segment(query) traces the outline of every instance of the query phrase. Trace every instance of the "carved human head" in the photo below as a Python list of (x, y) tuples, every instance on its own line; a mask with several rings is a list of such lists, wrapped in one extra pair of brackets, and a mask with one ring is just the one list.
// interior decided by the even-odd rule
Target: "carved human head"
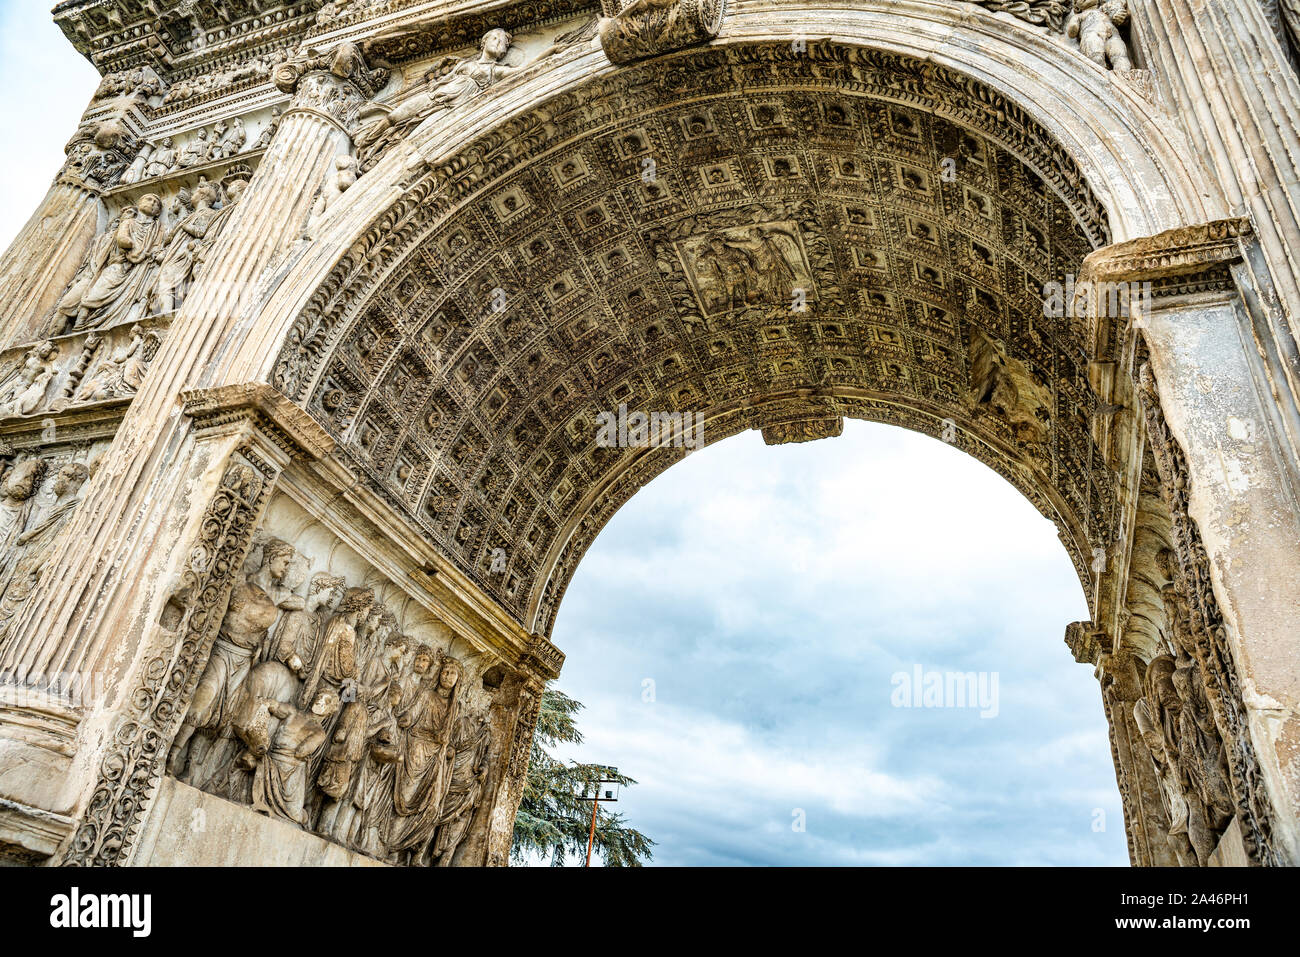
[(118, 148), (128, 139), (129, 135), (125, 127), (118, 120), (111, 120), (100, 125), (96, 130), (94, 136), (94, 145), (102, 150), (110, 150)]
[(450, 691), (458, 684), (462, 671), (461, 666), (457, 660), (452, 658), (447, 658), (443, 661), (438, 680), (439, 687)]
[(325, 688), (318, 692), (313, 701), (311, 708), (311, 713), (319, 717), (329, 717), (338, 712), (340, 705), (340, 697), (333, 689)]
[(493, 60), (501, 60), (509, 50), (512, 42), (512, 35), (504, 29), (497, 28), (487, 32), (482, 38), (481, 47), (482, 52)]
[(46, 470), (46, 463), (37, 457), (25, 461), (14, 467), (7, 479), (5, 485), (5, 493), (11, 498), (18, 500), (25, 500), (31, 497), (39, 487)]
[(161, 213), (163, 206), (161, 198), (158, 195), (150, 193), (145, 195), (140, 198), (138, 206), (139, 212), (151, 218), (157, 217)]
[(427, 645), (423, 644), (418, 644), (415, 650), (412, 661), (412, 670), (415, 674), (422, 675), (426, 673), (433, 664), (435, 657), (433, 650)]
[(411, 640), (405, 634), (394, 634), (385, 641), (385, 652), (388, 659), (394, 662), (399, 660), (404, 657), (408, 649)]
[(1168, 655), (1158, 655), (1149, 662), (1146, 677), (1146, 683), (1149, 696), (1163, 708), (1176, 711), (1181, 707), (1181, 700), (1173, 681), (1173, 676), (1176, 669), (1175, 659)]
[(195, 207), (211, 208), (219, 200), (219, 194), (217, 189), (213, 184), (205, 183), (197, 187), (194, 191), (192, 197), (192, 201)]
[(365, 617), (363, 629), (365, 634), (369, 637), (373, 637), (379, 628), (382, 620), (387, 611), (386, 607), (380, 603), (376, 602), (369, 608)]
[(1110, 18), (1113, 24), (1120, 26), (1124, 25), (1128, 20), (1130, 15), (1127, 0), (1105, 0), (1102, 4), (1102, 9)]
[(55, 494), (61, 496), (71, 492), (76, 492), (89, 477), (89, 470), (87, 466), (78, 462), (74, 462), (63, 465), (56, 474), (51, 488)]
[(355, 587), (347, 590), (340, 604), (340, 612), (346, 614), (355, 614), (358, 619), (367, 613), (375, 599), (373, 589), (365, 587)]
[(315, 597), (317, 607), (334, 607), (342, 599), (346, 585), (346, 578), (325, 573), (318, 573), (312, 580), (309, 590), (309, 597)]
[(283, 579), (295, 554), (294, 548), (289, 543), (277, 538), (270, 538), (264, 543), (262, 565), (269, 571), (273, 579), (278, 580)]

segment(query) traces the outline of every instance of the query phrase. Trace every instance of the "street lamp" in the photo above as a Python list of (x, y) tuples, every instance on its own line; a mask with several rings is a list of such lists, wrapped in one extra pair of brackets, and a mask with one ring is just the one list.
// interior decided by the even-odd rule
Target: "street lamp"
[(594, 843), (595, 829), (599, 804), (602, 800), (608, 803), (616, 803), (619, 798), (620, 783), (617, 768), (606, 766), (593, 766), (597, 774), (583, 783), (582, 792), (574, 797), (580, 801), (590, 801), (593, 805), (585, 867), (589, 867)]

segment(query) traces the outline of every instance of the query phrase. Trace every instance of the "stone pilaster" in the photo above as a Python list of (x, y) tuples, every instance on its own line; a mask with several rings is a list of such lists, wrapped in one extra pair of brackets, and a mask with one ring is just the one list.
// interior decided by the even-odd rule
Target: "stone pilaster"
[(515, 692), (509, 746), (500, 758), (501, 772), (489, 823), (485, 864), (492, 866), (504, 866), (508, 864), (515, 817), (522, 799), (530, 762), (532, 744), (539, 714), (545, 683), (558, 677), (564, 658), (564, 654), (543, 636), (534, 635), (515, 677)]
[(1300, 613), (1300, 523), (1294, 509), (1293, 462), (1284, 425), (1275, 415), (1277, 394), (1254, 346), (1250, 308), (1249, 223), (1236, 219), (1185, 228), (1099, 250), (1086, 259), (1080, 281), (1150, 284), (1132, 321), (1140, 335), (1137, 371), (1147, 437), (1171, 518), (1178, 587), (1189, 611), (1189, 624), (1215, 722), (1225, 743), (1240, 827), (1248, 854), (1256, 863), (1279, 863), (1296, 860), (1296, 821), (1300, 806), (1300, 682), (1294, 670), (1294, 622)]

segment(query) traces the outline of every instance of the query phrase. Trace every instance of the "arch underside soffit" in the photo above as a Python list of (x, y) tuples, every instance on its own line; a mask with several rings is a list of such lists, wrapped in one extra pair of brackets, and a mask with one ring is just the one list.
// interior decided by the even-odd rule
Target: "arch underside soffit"
[(340, 440), (340, 455), (525, 626), (548, 634), (563, 590), (598, 530), (641, 485), (687, 453), (682, 448), (602, 448), (597, 445), (597, 416), (616, 409), (703, 414), (705, 444), (754, 427), (790, 438), (853, 416), (943, 436), (1003, 474), (1058, 525), (1088, 591), (1090, 550), (1109, 541), (1115, 522), (1116, 473), (1102, 461), (1089, 430), (1096, 407), (1079, 320), (1043, 317), (1043, 287), (1077, 273), (1084, 254), (1110, 240), (1106, 215), (1068, 155), (1018, 107), (970, 78), (904, 56), (815, 44), (804, 54), (758, 45), (693, 52), (635, 67), (557, 97), (466, 146), (448, 165), (424, 172), (341, 263), (294, 325), (273, 379)]

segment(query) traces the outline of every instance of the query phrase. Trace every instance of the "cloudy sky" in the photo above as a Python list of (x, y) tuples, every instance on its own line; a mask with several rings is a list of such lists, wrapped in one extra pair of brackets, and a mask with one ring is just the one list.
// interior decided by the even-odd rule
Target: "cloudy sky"
[[(839, 439), (768, 449), (754, 432), (697, 452), (644, 489), (605, 529), (582, 564), (561, 608), (553, 639), (569, 655), (559, 687), (584, 702), (582, 759), (618, 766), (641, 783), (624, 793), (620, 809), (656, 842), (657, 864), (1126, 864), (1120, 807), (1097, 687), (1088, 669), (1073, 662), (1062, 641), (1065, 624), (1088, 616), (1082, 592), (1053, 527), (993, 471), (939, 442), (884, 426), (850, 422)], [(0, 124), (12, 146), (0, 185), (0, 241), (7, 245), (44, 193), (97, 79), (49, 20), (49, 0), (0, 0)], [(921, 672), (981, 672), (996, 709), (896, 707), (908, 688), (895, 679)]]
[(50, 18), (53, 0), (0, 0), (0, 127), (6, 143), (4, 175), (0, 177), (0, 245), (7, 247), (43, 197), (64, 159), (63, 147), (74, 133), (78, 121), (96, 87), (99, 76), (92, 66), (77, 54)]
[[(1082, 591), (1053, 527), (1013, 488), (981, 463), (935, 440), (882, 425), (850, 421), (839, 439), (770, 448), (752, 431), (695, 453), (643, 489), (607, 526), (581, 565), (561, 608), (553, 640), (569, 655), (559, 687), (585, 703), (583, 759), (616, 765), (641, 783), (625, 792), (620, 809), (658, 843), (657, 864), (1126, 864), (1122, 817), (1099, 695), (1089, 668), (1075, 664), (1062, 641), (1066, 622), (1088, 617)], [(996, 673), (996, 716), (982, 717), (980, 708), (896, 707), (906, 687), (894, 677), (917, 669), (928, 672), (985, 673), (989, 692)]]

